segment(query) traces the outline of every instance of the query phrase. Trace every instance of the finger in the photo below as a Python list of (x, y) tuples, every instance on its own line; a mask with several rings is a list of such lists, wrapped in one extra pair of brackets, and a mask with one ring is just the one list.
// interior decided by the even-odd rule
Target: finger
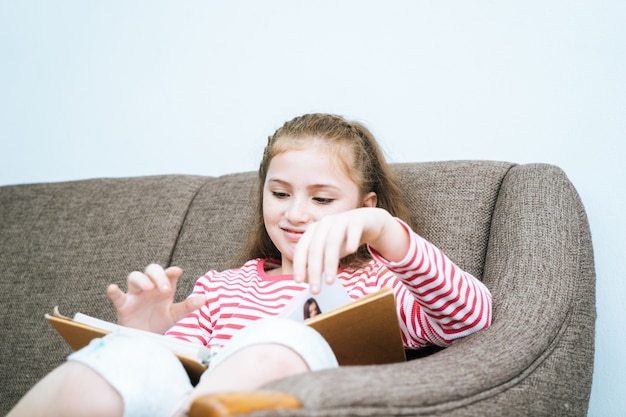
[(307, 278), (310, 285), (310, 289), (313, 294), (319, 293), (321, 289), (322, 277), (324, 270), (324, 258), (327, 246), (329, 243), (329, 234), (332, 235), (332, 222), (327, 221), (325, 222), (320, 222), (318, 226), (316, 227), (315, 232), (310, 241), (307, 255)]
[(128, 293), (134, 294), (142, 291), (154, 289), (154, 282), (147, 276), (145, 274), (138, 271), (132, 271), (128, 276), (127, 281), (128, 289)]
[(344, 247), (345, 231), (336, 225), (331, 229), (324, 248), (323, 267), (322, 279), (328, 284), (332, 284), (336, 276), (339, 265), (340, 259), (342, 256), (342, 245)]
[(107, 288), (106, 292), (108, 297), (111, 301), (116, 309), (117, 310), (122, 307), (125, 301), (126, 295), (116, 284), (110, 284)]
[(182, 275), (183, 274), (183, 270), (179, 267), (175, 266), (173, 266), (166, 269), (165, 268), (165, 273), (168, 279), (171, 286), (171, 287), (175, 288), (179, 279)]
[(300, 283), (303, 282), (307, 282), (307, 272), (308, 252), (309, 244), (315, 228), (317, 224), (311, 224), (307, 230), (300, 239), (295, 247), (292, 262), (293, 273), (295, 281)]
[(205, 297), (200, 295), (201, 296), (191, 296), (179, 303), (172, 305), (172, 317), (174, 321), (178, 321), (194, 311), (202, 307), (206, 301)]
[(348, 227), (346, 234), (345, 251), (346, 251), (345, 255), (355, 253), (361, 245), (361, 240), (363, 232), (363, 225), (351, 223)]
[(170, 290), (171, 288), (170, 280), (167, 275), (164, 269), (160, 265), (156, 264), (151, 264), (146, 267), (145, 271), (145, 275), (149, 277), (149, 278), (159, 290), (165, 292)]

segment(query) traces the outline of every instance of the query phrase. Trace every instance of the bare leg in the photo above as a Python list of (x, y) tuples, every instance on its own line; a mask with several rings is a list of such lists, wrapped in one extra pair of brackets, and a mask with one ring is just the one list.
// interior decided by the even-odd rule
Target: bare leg
[(68, 361), (53, 371), (37, 383), (20, 401), (6, 417), (31, 416), (63, 416), (70, 417), (75, 416), (118, 417), (123, 415), (123, 404), (122, 399), (116, 390), (110, 385), (97, 373), (87, 366), (75, 361)]
[(196, 386), (190, 399), (185, 409), (189, 407), (194, 398), (204, 394), (229, 391), (243, 391), (256, 389), (267, 383), (289, 376), (310, 371), (307, 364), (300, 356), (291, 349), (285, 346), (277, 344), (261, 344), (247, 347), (233, 354), (227, 358), (202, 378), (201, 382)]

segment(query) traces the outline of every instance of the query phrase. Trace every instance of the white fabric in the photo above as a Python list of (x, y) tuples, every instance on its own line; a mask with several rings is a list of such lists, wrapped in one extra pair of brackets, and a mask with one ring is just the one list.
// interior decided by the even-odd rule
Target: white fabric
[(100, 339), (95, 339), (86, 347), (70, 355), (67, 359), (82, 363), (99, 373), (122, 397), (124, 404), (124, 417), (168, 417), (173, 415), (193, 389), (188, 377), (178, 358), (169, 350), (141, 336), (112, 333)]
[[(113, 333), (99, 339), (95, 339), (86, 347), (70, 355), (67, 359), (82, 363), (99, 373), (122, 397), (124, 404), (124, 417), (168, 417), (174, 414), (193, 390), (192, 386), (184, 369), (174, 354), (169, 350), (146, 338), (136, 335)], [(203, 378), (224, 360), (243, 348), (261, 344), (280, 344), (288, 347), (300, 355), (312, 371), (338, 367), (337, 361), (330, 347), (323, 337), (313, 329), (301, 323), (289, 319), (269, 318), (256, 321), (236, 334), (211, 360), (210, 368), (203, 374)]]
[(265, 318), (254, 322), (234, 335), (231, 339), (211, 360), (209, 369), (202, 375), (202, 379), (207, 375), (226, 358), (243, 349), (254, 345), (265, 344), (277, 344), (284, 345), (300, 355), (307, 364), (310, 371), (315, 371), (338, 367), (338, 363), (332, 350), (324, 338), (312, 328), (294, 320), (277, 318)]

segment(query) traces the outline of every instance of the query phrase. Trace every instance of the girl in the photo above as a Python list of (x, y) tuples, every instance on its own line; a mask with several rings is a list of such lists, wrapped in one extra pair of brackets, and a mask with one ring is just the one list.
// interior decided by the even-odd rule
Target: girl
[(491, 295), (482, 283), (453, 264), (441, 251), (415, 233), (410, 226), (410, 217), (399, 188), (372, 134), (363, 126), (334, 115), (310, 113), (287, 122), (270, 137), (261, 162), (256, 224), (247, 247), (246, 261), (241, 267), (221, 272), (210, 271), (198, 280), (191, 296), (181, 303), (173, 303), (174, 289), (182, 271), (179, 267), (162, 268), (156, 264), (129, 275), (127, 294), (113, 284), (106, 290), (118, 313), (121, 324), (221, 348), (196, 387), (192, 387), (175, 355), (146, 341), (119, 335), (110, 335), (69, 356), (69, 360), (42, 380), (20, 402), (10, 415), (46, 415), (170, 416), (185, 410), (196, 395), (223, 390), (249, 390), (290, 375), (338, 366), (331, 349), (322, 337), (309, 326), (276, 317), (288, 301), (309, 285), (313, 294), (323, 291), (323, 284), (339, 280), (353, 300), (387, 286), (393, 288), (405, 347), (418, 348), (431, 344), (445, 346), (460, 338), (491, 325)]

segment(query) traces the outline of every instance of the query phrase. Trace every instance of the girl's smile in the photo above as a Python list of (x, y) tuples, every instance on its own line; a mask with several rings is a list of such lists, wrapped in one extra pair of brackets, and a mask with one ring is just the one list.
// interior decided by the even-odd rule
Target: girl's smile
[(287, 239), (289, 240), (297, 243), (304, 233), (304, 230), (297, 230), (290, 228), (285, 227), (281, 227)]

